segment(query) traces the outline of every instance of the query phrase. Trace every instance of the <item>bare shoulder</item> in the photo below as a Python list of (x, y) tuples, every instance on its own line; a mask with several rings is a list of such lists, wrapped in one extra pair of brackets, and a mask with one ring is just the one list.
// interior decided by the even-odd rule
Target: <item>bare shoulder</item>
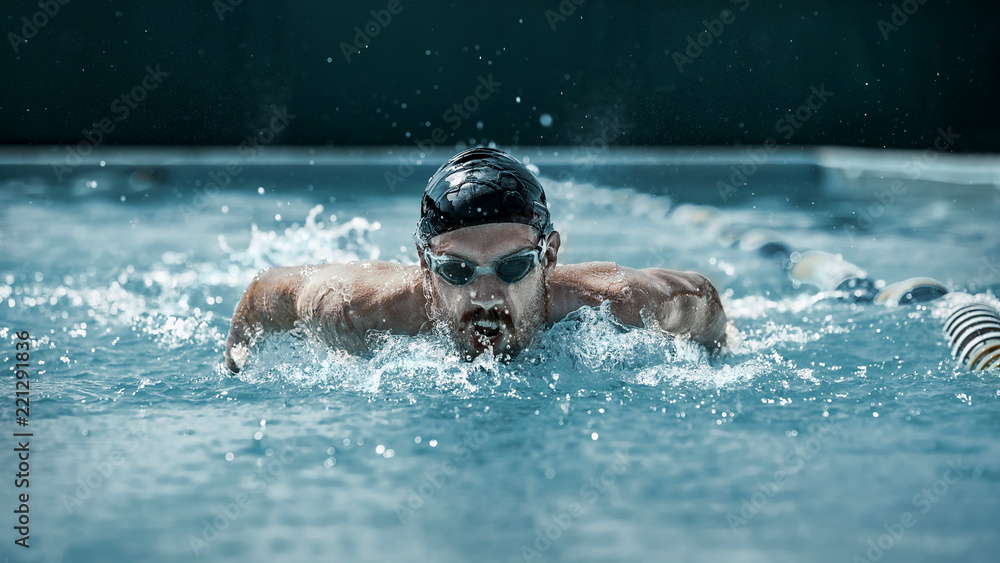
[(567, 315), (583, 306), (597, 306), (607, 300), (615, 304), (629, 301), (632, 296), (634, 281), (639, 271), (610, 262), (589, 262), (580, 264), (558, 265), (549, 280), (549, 321), (553, 323), (559, 321)]
[(596, 299), (598, 304), (625, 285), (628, 277), (636, 270), (610, 262), (589, 262), (577, 264), (558, 265), (549, 281), (550, 291), (557, 295), (572, 295), (577, 298), (587, 300)]
[(230, 371), (239, 372), (246, 357), (248, 347), (258, 335), (300, 327), (311, 331), (334, 346), (347, 350), (364, 350), (368, 330), (388, 330), (415, 335), (426, 318), (422, 281), (418, 266), (408, 266), (378, 261), (352, 263), (268, 268), (258, 273), (245, 291), (234, 313), (226, 345), (225, 359)]
[(635, 269), (610, 262), (590, 262), (558, 266), (549, 281), (550, 309), (550, 322), (556, 322), (582, 306), (597, 306), (606, 301), (610, 302), (612, 313), (625, 323), (642, 325), (641, 311), (668, 300), (673, 300), (676, 304), (687, 306), (684, 302), (691, 298), (696, 300), (717, 298), (712, 284), (703, 276), (695, 272), (684, 272), (660, 268)]
[(415, 265), (404, 265), (381, 261), (360, 261), (347, 263), (300, 267), (301, 286), (296, 305), (299, 317), (321, 322), (337, 320), (362, 331), (369, 329), (386, 329), (414, 334), (424, 320), (424, 298), (419, 267)]

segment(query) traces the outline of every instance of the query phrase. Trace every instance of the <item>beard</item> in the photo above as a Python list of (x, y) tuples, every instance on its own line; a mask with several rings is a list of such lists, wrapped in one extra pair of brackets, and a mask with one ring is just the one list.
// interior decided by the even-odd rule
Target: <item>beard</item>
[(547, 284), (543, 282), (515, 311), (511, 305), (496, 307), (486, 310), (479, 306), (465, 305), (461, 311), (448, 307), (433, 285), (428, 296), (428, 314), (456, 346), (463, 359), (471, 360), (483, 353), (489, 353), (502, 360), (511, 360), (525, 349), (542, 329), (547, 318), (548, 306)]

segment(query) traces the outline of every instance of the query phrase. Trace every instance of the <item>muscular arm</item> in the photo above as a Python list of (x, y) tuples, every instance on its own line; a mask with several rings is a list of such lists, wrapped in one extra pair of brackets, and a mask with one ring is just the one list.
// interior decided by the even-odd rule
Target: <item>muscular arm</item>
[(558, 267), (549, 282), (551, 298), (550, 321), (556, 322), (582, 305), (596, 306), (606, 300), (610, 301), (612, 314), (624, 323), (635, 326), (644, 326), (644, 316), (654, 321), (657, 327), (664, 332), (685, 337), (713, 350), (726, 344), (726, 316), (715, 288), (704, 276), (693, 272), (681, 272), (659, 268), (634, 269), (607, 262), (593, 262)]
[(681, 272), (659, 268), (649, 268), (639, 272), (652, 280), (650, 294), (654, 297), (648, 305), (661, 330), (668, 333), (684, 335), (712, 351), (725, 345), (727, 318), (720, 299), (714, 286), (706, 277), (695, 272)]
[(296, 302), (305, 278), (306, 267), (291, 267), (266, 269), (258, 274), (246, 289), (234, 313), (226, 343), (225, 358), (227, 367), (234, 372), (238, 372), (244, 363), (249, 346), (255, 338), (267, 333), (292, 329), (298, 319)]
[(301, 327), (310, 331), (333, 347), (353, 352), (366, 350), (365, 336), (369, 330), (390, 330), (398, 333), (415, 334), (426, 319), (421, 281), (417, 267), (374, 261), (330, 265), (275, 268), (262, 271), (246, 289), (233, 317), (225, 352), (226, 365), (232, 372), (238, 372), (245, 361), (250, 346), (255, 339), (265, 334)]

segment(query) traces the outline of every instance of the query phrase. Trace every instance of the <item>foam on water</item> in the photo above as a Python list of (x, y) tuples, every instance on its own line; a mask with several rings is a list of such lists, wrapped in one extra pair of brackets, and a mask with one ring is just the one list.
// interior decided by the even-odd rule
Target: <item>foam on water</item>
[(311, 208), (302, 226), (295, 225), (282, 231), (262, 231), (254, 223), (249, 245), (245, 250), (235, 251), (226, 242), (225, 235), (219, 235), (220, 246), (229, 254), (230, 261), (242, 267), (256, 270), (286, 264), (325, 263), (338, 263), (359, 260), (377, 260), (381, 250), (370, 242), (370, 234), (382, 228), (379, 222), (371, 222), (359, 216), (340, 222), (335, 214), (324, 219), (317, 220), (324, 208), (321, 204)]
[(654, 386), (681, 381), (720, 386), (754, 376), (749, 367), (731, 366), (721, 374), (712, 366), (701, 347), (685, 342), (677, 342), (652, 330), (621, 326), (605, 307), (585, 308), (541, 334), (535, 342), (513, 361), (504, 362), (486, 353), (469, 362), (461, 359), (445, 334), (432, 334), (413, 337), (384, 334), (373, 337), (371, 353), (355, 356), (332, 350), (306, 336), (287, 333), (268, 337), (255, 348), (248, 368), (238, 376), (247, 383), (290, 382), (304, 389), (341, 390), (387, 395), (446, 394), (457, 397), (489, 396), (554, 395), (633, 384)]

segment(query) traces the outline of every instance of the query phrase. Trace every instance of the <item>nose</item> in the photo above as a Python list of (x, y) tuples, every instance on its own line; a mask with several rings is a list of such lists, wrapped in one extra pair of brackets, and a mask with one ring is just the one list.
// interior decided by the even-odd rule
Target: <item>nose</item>
[(504, 295), (499, 281), (494, 274), (489, 274), (477, 277), (471, 284), (469, 288), (470, 302), (474, 305), (481, 307), (487, 311), (504, 303)]

